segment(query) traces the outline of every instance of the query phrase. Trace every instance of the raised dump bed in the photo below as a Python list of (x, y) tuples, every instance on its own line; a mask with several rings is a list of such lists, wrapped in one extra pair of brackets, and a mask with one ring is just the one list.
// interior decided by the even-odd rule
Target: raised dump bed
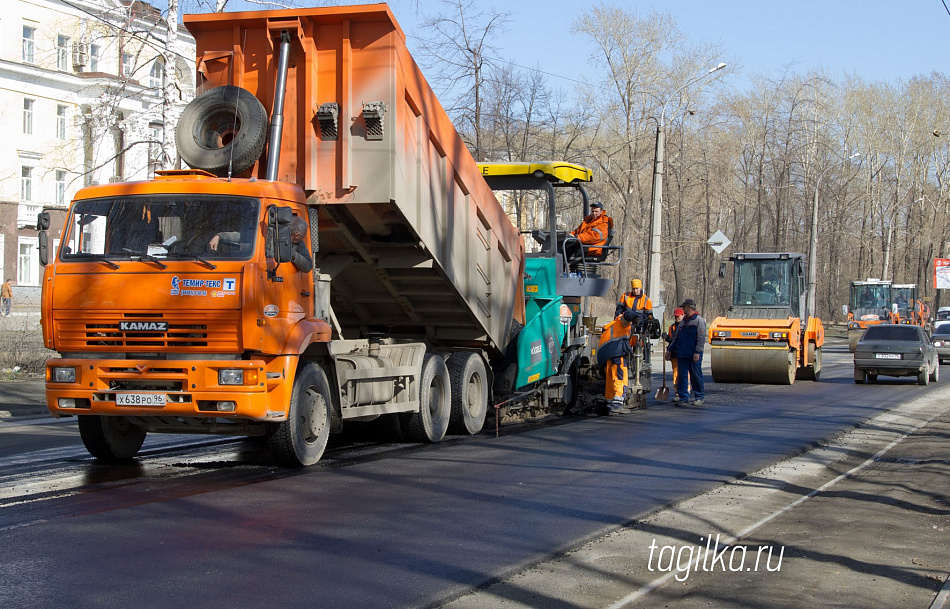
[[(320, 272), (331, 276), (331, 303), (342, 338), (352, 339), (376, 334), (425, 340), (433, 345), (481, 347), (496, 355), (505, 350), (513, 318), (523, 323), (522, 270), (524, 266), (524, 242), (487, 185), (468, 150), (406, 48), (405, 36), (386, 4), (238, 13), (189, 15), (183, 21), (196, 40), (200, 91), (233, 84), (252, 93), (270, 113), (274, 106), (280, 41), (290, 39), (290, 48), (277, 179), (302, 185), (311, 204), (319, 204), (319, 247), (313, 259)], [(265, 155), (244, 174), (265, 178)]]

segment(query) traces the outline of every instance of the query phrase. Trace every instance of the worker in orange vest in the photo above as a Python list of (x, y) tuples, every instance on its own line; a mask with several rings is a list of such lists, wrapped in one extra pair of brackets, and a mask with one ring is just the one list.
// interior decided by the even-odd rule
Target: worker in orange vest
[(585, 217), (582, 222), (571, 234), (579, 240), (580, 244), (575, 241), (568, 241), (565, 247), (568, 260), (579, 256), (581, 244), (586, 247), (584, 255), (594, 257), (602, 255), (602, 249), (594, 246), (604, 245), (608, 238), (612, 224), (612, 219), (604, 213), (604, 208), (602, 202), (596, 201), (590, 204), (591, 214)]
[(630, 411), (624, 406), (624, 395), (629, 383), (628, 359), (632, 353), (631, 342), (632, 321), (636, 319), (636, 312), (628, 311), (612, 321), (605, 326), (601, 335), (597, 351), (597, 362), (604, 374), (606, 382), (605, 391), (605, 398), (611, 411), (625, 413)]
[(634, 310), (635, 312), (652, 315), (653, 307), (651, 301), (643, 292), (641, 279), (633, 279), (631, 282), (631, 290), (622, 294), (618, 303), (615, 309), (615, 317), (619, 316), (628, 310)]

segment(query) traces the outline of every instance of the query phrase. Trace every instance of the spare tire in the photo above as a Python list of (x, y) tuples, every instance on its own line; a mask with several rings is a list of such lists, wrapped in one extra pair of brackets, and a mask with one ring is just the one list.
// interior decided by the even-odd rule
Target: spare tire
[(248, 91), (239, 87), (228, 85), (215, 88), (198, 96), (187, 105), (180, 117), (176, 131), (178, 150), (183, 160), (192, 168), (205, 170), (218, 176), (227, 176), (230, 164), (232, 176), (251, 168), (261, 155), (266, 141), (268, 120), (266, 111), (260, 101)]

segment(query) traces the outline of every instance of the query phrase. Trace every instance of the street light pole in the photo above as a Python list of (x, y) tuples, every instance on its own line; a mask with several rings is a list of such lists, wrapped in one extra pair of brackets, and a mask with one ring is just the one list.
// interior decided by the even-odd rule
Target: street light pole
[(817, 273), (817, 248), (818, 226), (818, 210), (820, 183), (825, 174), (831, 169), (847, 161), (861, 156), (860, 153), (855, 153), (848, 157), (832, 164), (823, 171), (816, 182), (813, 206), (813, 212), (808, 263), (808, 294), (806, 304), (806, 312), (808, 317), (816, 317), (816, 295)]
[(661, 224), (662, 198), (665, 152), (665, 113), (667, 106), (675, 96), (687, 87), (717, 71), (726, 67), (726, 63), (720, 63), (701, 75), (694, 78), (675, 90), (663, 104), (660, 117), (657, 121), (656, 145), (651, 206), (651, 229), (650, 262), (647, 277), (647, 295), (655, 305), (659, 302), (660, 292), (661, 240)]

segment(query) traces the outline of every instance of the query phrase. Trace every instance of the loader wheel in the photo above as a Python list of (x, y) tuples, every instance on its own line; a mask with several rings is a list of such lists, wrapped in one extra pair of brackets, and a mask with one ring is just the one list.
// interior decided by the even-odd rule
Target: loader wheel
[(423, 362), (419, 394), (420, 408), (418, 412), (404, 414), (402, 423), (406, 438), (412, 442), (438, 442), (444, 437), (449, 423), (451, 412), (451, 385), (445, 362), (438, 354), (427, 354)]
[(475, 352), (456, 352), (451, 355), (446, 363), (451, 384), (451, 414), (449, 428), (453, 433), (474, 435), (480, 432), (485, 423), (488, 407), (489, 392), (487, 374), (483, 359)]
[(146, 431), (123, 417), (88, 415), (80, 415), (77, 420), (82, 440), (89, 453), (98, 459), (107, 462), (118, 462), (130, 460), (138, 454), (146, 436)]
[(268, 444), (271, 452), (280, 465), (287, 467), (309, 466), (320, 460), (328, 442), (331, 425), (331, 411), (332, 405), (327, 377), (321, 367), (315, 363), (305, 363), (297, 372), (293, 387), (287, 420), (270, 425), (268, 432)]
[(220, 177), (228, 176), (229, 164), (233, 175), (239, 174), (251, 168), (260, 157), (266, 141), (268, 120), (266, 111), (258, 99), (250, 92), (239, 87), (228, 85), (212, 89), (198, 96), (187, 105), (180, 118), (176, 131), (177, 146), (182, 159), (191, 167), (208, 171)]

